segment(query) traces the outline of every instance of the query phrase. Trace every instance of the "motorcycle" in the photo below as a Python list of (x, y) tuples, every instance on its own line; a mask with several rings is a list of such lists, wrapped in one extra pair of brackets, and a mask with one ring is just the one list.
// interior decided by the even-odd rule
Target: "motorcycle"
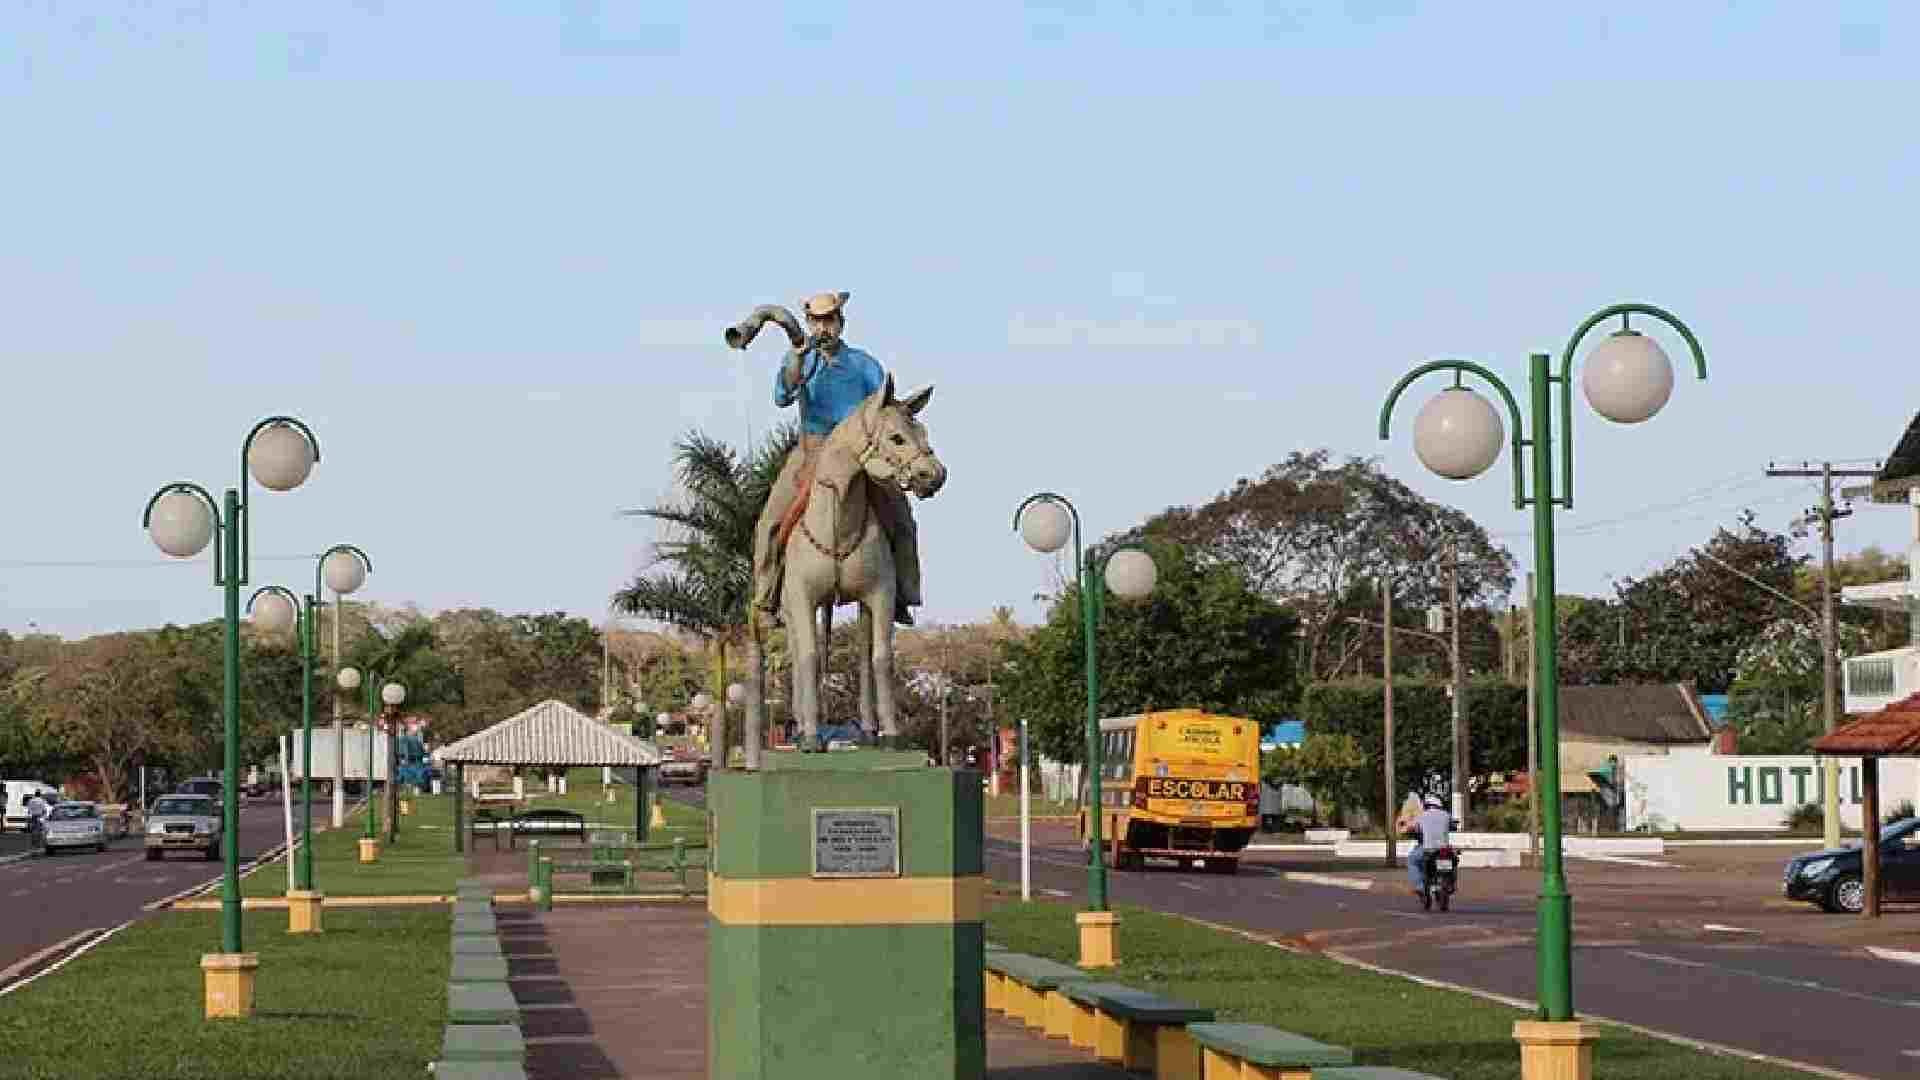
[(1431, 910), (1436, 903), (1443, 913), (1449, 910), (1451, 898), (1457, 886), (1458, 852), (1449, 845), (1423, 854), (1425, 887), (1419, 896), (1424, 910)]

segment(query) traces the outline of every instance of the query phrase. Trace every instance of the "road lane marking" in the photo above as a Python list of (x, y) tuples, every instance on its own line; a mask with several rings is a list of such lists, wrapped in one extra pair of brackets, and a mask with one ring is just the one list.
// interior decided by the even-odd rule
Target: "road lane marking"
[(1315, 873), (1293, 871), (1281, 875), (1287, 880), (1336, 887), (1359, 891), (1370, 890), (1375, 883), (1373, 879), (1345, 877)]
[(1880, 947), (1868, 946), (1867, 951), (1875, 957), (1885, 960), (1915, 964), (1920, 964), (1920, 952), (1884, 948)]
[(1063, 890), (1048, 888), (1042, 888), (1040, 891), (1044, 894), (1059, 897), (1067, 897), (1073, 894)]
[(1567, 857), (1586, 860), (1652, 868), (1676, 868), (1678, 864), (1629, 857), (1591, 853), (1578, 853), (1569, 851), (1565, 853)]
[(1744, 969), (1652, 953), (1628, 950), (1627, 955), (1657, 963), (1705, 969), (1752, 978), (1761, 981), (1817, 991), (1898, 1008), (1920, 1009), (1920, 1000), (1899, 999), (1828, 986), (1809, 980), (1797, 979)]
[(1757, 934), (1761, 931), (1720, 924), (1703, 924), (1703, 930), (1722, 932)]
[(1206, 891), (1203, 887), (1190, 882), (1180, 881), (1175, 884), (1190, 890), (1202, 892)]

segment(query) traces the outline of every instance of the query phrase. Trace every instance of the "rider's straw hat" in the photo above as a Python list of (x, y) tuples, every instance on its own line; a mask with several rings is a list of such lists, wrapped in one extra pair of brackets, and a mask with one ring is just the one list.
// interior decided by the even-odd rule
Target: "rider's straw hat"
[(825, 317), (840, 311), (851, 293), (843, 292), (827, 292), (816, 294), (807, 300), (805, 306), (806, 314), (813, 317)]

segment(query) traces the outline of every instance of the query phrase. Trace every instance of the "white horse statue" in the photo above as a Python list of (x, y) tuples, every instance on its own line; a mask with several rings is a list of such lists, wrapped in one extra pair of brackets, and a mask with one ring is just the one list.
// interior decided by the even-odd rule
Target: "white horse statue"
[[(930, 447), (925, 427), (916, 418), (933, 395), (931, 386), (898, 400), (891, 374), (882, 388), (839, 424), (818, 449), (806, 505), (784, 543), (780, 601), (791, 666), (792, 710), (801, 728), (802, 749), (816, 750), (821, 705), (820, 671), (834, 604), (858, 604), (861, 728), (891, 740), (899, 735), (893, 688), (893, 618), (897, 581), (892, 547), (873, 508), (869, 484), (889, 484), (924, 500), (939, 492), (948, 472)], [(758, 676), (761, 629), (756, 618), (750, 662), (748, 753), (755, 758), (762, 730), (764, 693)]]

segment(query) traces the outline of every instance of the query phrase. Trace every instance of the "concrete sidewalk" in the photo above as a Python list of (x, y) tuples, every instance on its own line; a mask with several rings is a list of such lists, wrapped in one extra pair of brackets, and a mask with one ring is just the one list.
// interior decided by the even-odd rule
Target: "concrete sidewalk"
[[(528, 1045), (527, 1071), (532, 1080), (601, 1080), (607, 1078), (706, 1080), (706, 910), (700, 902), (563, 904), (546, 914), (524, 905), (502, 905), (496, 918), (510, 970), (510, 986), (523, 1011), (522, 1029)], [(1094, 1063), (1089, 1054), (990, 1014), (987, 1023), (989, 1075), (994, 1080), (1120, 1080), (1130, 1074)]]

